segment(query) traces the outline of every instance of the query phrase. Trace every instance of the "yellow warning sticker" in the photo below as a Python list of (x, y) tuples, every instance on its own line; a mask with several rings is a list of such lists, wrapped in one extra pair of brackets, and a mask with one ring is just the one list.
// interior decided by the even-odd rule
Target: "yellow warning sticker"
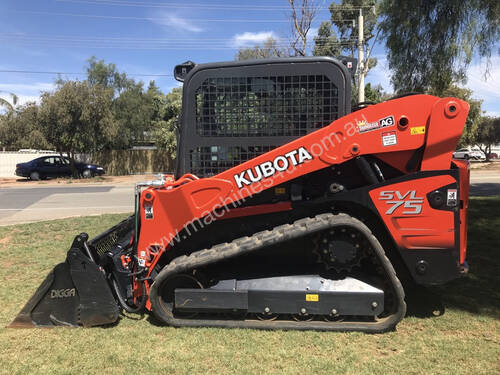
[(426, 130), (426, 128), (425, 126), (422, 126), (418, 127), (414, 127), (410, 128), (410, 131), (411, 135), (416, 135), (425, 134)]
[(275, 188), (275, 194), (280, 195), (284, 194), (286, 193), (286, 189), (282, 187), (278, 188)]
[(306, 301), (313, 302), (318, 302), (319, 300), (319, 295), (317, 294), (306, 294)]

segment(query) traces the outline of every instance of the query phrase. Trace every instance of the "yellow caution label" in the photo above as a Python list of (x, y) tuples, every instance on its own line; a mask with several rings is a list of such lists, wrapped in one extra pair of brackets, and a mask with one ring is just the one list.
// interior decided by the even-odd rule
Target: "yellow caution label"
[(319, 300), (319, 295), (317, 294), (306, 294), (306, 301), (311, 302), (318, 302)]
[(425, 134), (426, 130), (426, 128), (425, 126), (422, 126), (418, 127), (414, 127), (410, 128), (410, 131), (411, 135), (416, 135)]
[(282, 187), (278, 187), (280, 188), (275, 188), (275, 194), (278, 195), (282, 195), (286, 193), (286, 189)]

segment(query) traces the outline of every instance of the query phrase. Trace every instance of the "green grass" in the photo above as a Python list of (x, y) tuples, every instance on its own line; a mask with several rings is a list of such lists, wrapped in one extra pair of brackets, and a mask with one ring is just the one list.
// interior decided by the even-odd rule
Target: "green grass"
[(109, 215), (62, 220), (0, 228), (0, 354), (0, 374), (52, 373), (118, 374), (151, 373), (196, 374), (255, 374), (268, 373), (305, 374), (313, 373), (330, 374), (430, 374), (491, 374), (500, 372), (500, 292), (499, 250), (500, 236), (500, 197), (471, 199), (468, 261), (471, 266), (471, 274), (433, 291), (442, 297), (446, 310), (443, 316), (419, 317), (415, 314), (404, 319), (398, 326), (397, 331), (378, 335), (350, 333), (261, 331), (236, 329), (179, 329), (155, 326), (144, 316), (125, 317), (116, 326), (109, 328), (75, 329), (68, 328), (46, 329), (8, 329), (2, 328), (11, 321), (55, 264), (64, 260), (66, 252), (75, 234), (86, 230), (92, 237), (120, 220), (124, 215)]

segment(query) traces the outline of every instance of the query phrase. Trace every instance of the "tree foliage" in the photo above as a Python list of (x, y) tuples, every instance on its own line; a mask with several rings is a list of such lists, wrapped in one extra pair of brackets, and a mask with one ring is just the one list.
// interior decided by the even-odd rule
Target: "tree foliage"
[(17, 105), (18, 101), (18, 96), (13, 93), (9, 93), (10, 98), (11, 96), (11, 101), (7, 100), (3, 98), (0, 98), (0, 108), (2, 107), (8, 111), (9, 112), (13, 112), (15, 109)]
[(329, 7), (330, 13), (330, 21), (323, 22), (318, 30), (318, 35), (314, 38), (315, 43), (313, 53), (316, 56), (330, 56), (335, 57), (344, 54), (353, 57), (356, 55), (358, 47), (358, 16), (361, 8), (363, 12), (364, 22), (363, 34), (364, 38), (364, 45), (363, 45), (365, 56), (364, 70), (365, 74), (377, 64), (377, 59), (369, 56), (371, 56), (370, 49), (376, 37), (377, 15), (376, 0), (342, 0), (341, 3), (332, 2)]
[(46, 92), (42, 94), (38, 117), (38, 122), (40, 130), (47, 140), (60, 154), (64, 153), (73, 158), (76, 152), (91, 152), (100, 150), (116, 136), (118, 129), (111, 107), (113, 91), (100, 85), (91, 86), (85, 81), (66, 81), (58, 90), (53, 93)]
[(341, 55), (341, 48), (336, 33), (332, 29), (332, 23), (328, 21), (322, 22), (318, 30), (318, 34), (314, 39), (314, 43), (313, 56), (337, 56)]
[(489, 57), (493, 47), (500, 39), (500, 2), (496, 0), (428, 0), (424, 1), (404, 0), (382, 0), (381, 10), (383, 19), (380, 26), (386, 40), (389, 66), (393, 73), (392, 82), (397, 91), (401, 92), (433, 90), (440, 95), (453, 83), (465, 81), (467, 68), (474, 54)]
[(156, 117), (157, 119), (154, 123), (154, 129), (156, 144), (157, 147), (168, 151), (172, 158), (176, 157), (177, 136), (178, 132), (179, 118), (182, 108), (182, 88), (175, 88), (164, 97), (158, 96), (156, 98), (155, 105)]
[(486, 156), (486, 161), (489, 161), (491, 150), (492, 145), (500, 143), (500, 117), (491, 117), (485, 116), (480, 119), (478, 126), (476, 139), (476, 143), (480, 149)]
[(234, 59), (240, 61), (243, 60), (258, 59), (278, 57), (284, 57), (289, 56), (289, 51), (286, 49), (278, 46), (277, 41), (271, 37), (264, 41), (262, 45), (256, 45), (252, 47), (248, 47), (240, 48), (239, 49)]
[(87, 60), (87, 65), (86, 69), (87, 73), (87, 80), (90, 86), (94, 86), (99, 85), (104, 87), (113, 89), (115, 95), (119, 94), (128, 88), (132, 88), (136, 84), (134, 80), (127, 77), (127, 75), (118, 71), (116, 65), (112, 63), (107, 63), (103, 60), (99, 60), (94, 56), (93, 56)]
[(88, 60), (86, 68), (89, 77), (83, 81), (70, 81), (57, 78), (55, 91), (42, 93), (40, 104), (32, 103), (22, 106), (16, 106), (17, 96), (12, 96), (13, 102), (6, 101), (6, 111), (0, 114), (0, 147), (12, 149), (26, 148), (45, 149), (55, 149), (72, 157), (77, 153), (83, 152), (88, 153), (104, 149), (125, 149), (138, 145), (156, 143), (159, 147), (167, 150), (175, 158), (176, 140), (176, 122), (181, 110), (181, 88), (176, 88), (166, 97), (152, 80), (145, 89), (143, 82), (137, 82), (123, 73), (118, 71), (115, 65), (93, 57)]
[(33, 148), (40, 149), (49, 149), (52, 147), (40, 130), (38, 123), (38, 106), (34, 103), (29, 103), (18, 107), (12, 112), (10, 116), (4, 116), (0, 121), (0, 146), (7, 146), (11, 149)]

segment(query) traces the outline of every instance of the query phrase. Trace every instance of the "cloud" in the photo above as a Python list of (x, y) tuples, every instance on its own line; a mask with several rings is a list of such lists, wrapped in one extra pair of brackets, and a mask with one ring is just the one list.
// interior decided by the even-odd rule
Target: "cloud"
[(204, 31), (204, 29), (193, 23), (179, 16), (170, 14), (163, 13), (159, 15), (161, 16), (157, 19), (158, 15), (153, 19), (152, 19), (154, 23), (164, 26), (175, 28), (179, 30), (198, 33)]
[(236, 34), (232, 39), (232, 46), (236, 48), (253, 46), (253, 45), (261, 43), (265, 41), (270, 38), (279, 39), (273, 31), (265, 31), (263, 32), (245, 32), (240, 34)]

